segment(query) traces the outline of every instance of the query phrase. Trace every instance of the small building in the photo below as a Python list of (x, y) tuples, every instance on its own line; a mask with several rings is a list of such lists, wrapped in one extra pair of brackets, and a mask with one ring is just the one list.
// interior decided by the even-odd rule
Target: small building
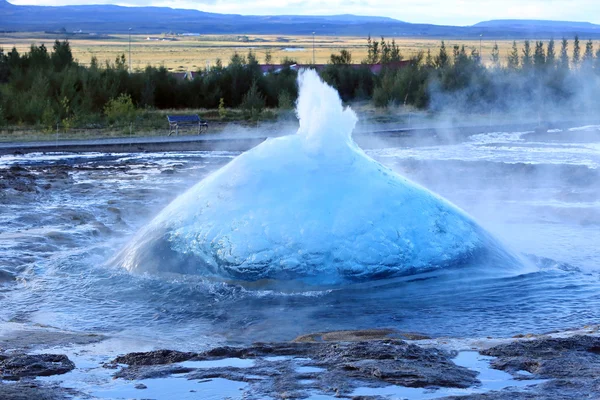
[(172, 72), (171, 75), (172, 76), (179, 81), (190, 81), (194, 80), (198, 73), (190, 71), (186, 71), (188, 72)]
[(410, 60), (401, 60), (403, 61), (392, 62), (384, 64), (368, 64), (369, 69), (370, 69), (373, 74), (377, 74), (381, 73), (382, 69), (385, 67), (392, 69), (399, 69), (404, 68), (410, 66), (411, 62)]
[[(380, 74), (384, 67), (392, 69), (404, 68), (410, 65), (411, 61), (409, 59), (397, 62), (392, 62), (384, 64), (349, 64), (349, 66), (355, 69), (359, 69), (366, 66), (374, 74)], [(278, 73), (287, 66), (280, 64), (272, 64), (266, 65), (264, 64), (259, 66), (263, 74), (272, 73)], [(314, 69), (321, 72), (328, 64), (294, 64), (289, 66), (291, 70), (297, 70), (308, 68)]]

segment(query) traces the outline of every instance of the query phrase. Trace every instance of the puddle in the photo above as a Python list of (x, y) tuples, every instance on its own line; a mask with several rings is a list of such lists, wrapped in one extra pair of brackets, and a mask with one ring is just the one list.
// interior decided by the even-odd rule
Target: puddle
[(262, 360), (270, 362), (274, 362), (285, 361), (291, 359), (291, 357), (287, 356), (269, 356), (271, 357), (266, 357), (262, 358)]
[(516, 374), (524, 376), (532, 376), (533, 374), (528, 371), (522, 370), (518, 371), (517, 370)]
[(434, 399), (449, 396), (459, 396), (501, 390), (510, 387), (520, 388), (545, 382), (545, 380), (516, 380), (508, 373), (498, 370), (492, 369), (489, 364), (493, 357), (482, 356), (478, 352), (472, 351), (463, 351), (452, 361), (456, 364), (478, 372), (477, 378), (481, 381), (481, 386), (473, 388), (462, 389), (454, 388), (427, 389), (419, 388), (410, 388), (399, 386), (389, 386), (381, 388), (374, 388), (364, 387), (356, 389), (351, 395), (354, 396), (378, 396), (391, 397), (395, 399), (402, 399), (421, 400)]
[(325, 369), (317, 367), (307, 366), (301, 366), (296, 368), (296, 372), (301, 373), (316, 373), (325, 371)]
[(490, 362), (495, 357), (481, 356), (478, 352), (470, 351), (460, 352), (454, 360), (455, 364), (480, 372), (477, 378), (482, 382), (481, 388), (483, 391), (500, 390), (509, 387), (524, 387), (544, 382), (546, 380), (516, 380), (509, 374), (503, 371), (490, 368)]
[[(156, 400), (187, 399), (196, 399), (200, 398), (210, 400), (214, 400), (226, 398), (232, 399), (242, 399), (247, 384), (230, 380), (218, 378), (200, 382), (183, 378), (174, 378), (151, 379), (142, 380), (131, 382), (126, 381), (119, 384), (115, 384), (105, 388), (98, 388), (90, 393), (91, 395), (99, 398), (120, 399), (145, 399), (150, 398)], [(136, 385), (144, 384), (148, 388), (142, 389), (137, 389)]]
[[(151, 399), (156, 400), (187, 399), (220, 400), (226, 398), (233, 400), (243, 399), (249, 384), (220, 378), (205, 380), (188, 380), (183, 376), (173, 375), (165, 378), (134, 380), (114, 379), (112, 376), (117, 370), (102, 367), (104, 363), (109, 362), (117, 355), (123, 353), (124, 348), (146, 351), (150, 348), (142, 342), (135, 343), (110, 339), (103, 342), (72, 348), (57, 348), (55, 352), (64, 353), (76, 364), (76, 369), (66, 374), (46, 377), (37, 377), (39, 381), (59, 383), (63, 387), (74, 389), (92, 398), (109, 399)], [(254, 366), (254, 361), (236, 358), (227, 358), (222, 360), (200, 361), (191, 361), (180, 363), (183, 367), (198, 368), (232, 367), (247, 368)], [(136, 385), (145, 385), (145, 389), (137, 389)]]
[(339, 400), (339, 397), (332, 396), (328, 395), (321, 394), (312, 392), (307, 399), (310, 400)]
[[(192, 399), (220, 400), (226, 398), (233, 400), (243, 398), (245, 391), (249, 386), (245, 383), (218, 378), (207, 380), (188, 380), (183, 376), (173, 375), (165, 378), (134, 380), (113, 379), (112, 375), (116, 370), (103, 368), (101, 364), (109, 359), (75, 357), (76, 369), (64, 375), (38, 378), (39, 380), (49, 382), (60, 382), (61, 386), (74, 389), (94, 398), (107, 399), (151, 399), (155, 400)], [(225, 359), (218, 362), (190, 362), (181, 364), (192, 364), (197, 368), (209, 368), (219, 366), (248, 366), (247, 360), (233, 359)], [(140, 385), (144, 385), (143, 390), (135, 387)]]
[(216, 368), (225, 367), (246, 368), (250, 368), (255, 365), (255, 361), (250, 359), (230, 358), (226, 358), (224, 359), (216, 360), (194, 361), (187, 361), (179, 363), (178, 364), (186, 368), (196, 368), (201, 369)]
[[(127, 343), (116, 340), (108, 340), (103, 342), (57, 351), (66, 353), (77, 366), (75, 370), (64, 375), (37, 378), (41, 381), (59, 383), (64, 387), (71, 388), (94, 398), (109, 399), (153, 399), (157, 400), (178, 399), (201, 399), (214, 400), (227, 398), (233, 400), (246, 398), (251, 388), (250, 384), (219, 378), (204, 380), (188, 380), (185, 376), (177, 375), (161, 378), (129, 381), (111, 378), (116, 370), (104, 368), (103, 363), (108, 362), (123, 351), (123, 347), (132, 347), (133, 343)], [(490, 361), (493, 357), (482, 356), (474, 351), (461, 351), (453, 361), (457, 364), (478, 372), (478, 379), (482, 382), (479, 387), (464, 389), (448, 388), (434, 389), (410, 388), (392, 385), (378, 388), (362, 387), (355, 390), (350, 396), (379, 396), (384, 398), (422, 400), (482, 393), (501, 390), (509, 387), (522, 388), (544, 382), (544, 380), (526, 379), (533, 376), (526, 371), (519, 371), (518, 376), (524, 379), (515, 379), (508, 373), (490, 368)], [(250, 368), (255, 366), (255, 359), (226, 358), (221, 360), (199, 361), (188, 361), (177, 364), (183, 367), (201, 369), (225, 367)], [(295, 370), (299, 374), (321, 373), (326, 369), (308, 365), (298, 365)], [(296, 362), (309, 364), (311, 359), (283, 356), (264, 357), (263, 360), (272, 362), (292, 359)], [(335, 397), (311, 391), (308, 399), (317, 400), (327, 400)], [(303, 385), (313, 384), (315, 380), (303, 379), (298, 382)], [(148, 344), (138, 342), (136, 347), (143, 349)], [(250, 369), (247, 376), (252, 377)]]

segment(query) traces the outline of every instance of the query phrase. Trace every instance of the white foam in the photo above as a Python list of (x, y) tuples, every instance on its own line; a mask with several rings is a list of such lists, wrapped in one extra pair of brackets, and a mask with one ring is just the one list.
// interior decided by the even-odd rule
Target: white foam
[(324, 83), (314, 71), (306, 71), (299, 74), (300, 93), (296, 108), (300, 126), (297, 134), (270, 139), (240, 156), (199, 183), (172, 203), (136, 237), (120, 258), (121, 265), (131, 270), (185, 272), (238, 280), (256, 280), (267, 279), (303, 281), (307, 283), (330, 284), (424, 271), (462, 262), (483, 248), (498, 247), (496, 243), (464, 213), (443, 199), (388, 169), (367, 156), (352, 140), (351, 134), (357, 120), (355, 113), (343, 105), (336, 91)]

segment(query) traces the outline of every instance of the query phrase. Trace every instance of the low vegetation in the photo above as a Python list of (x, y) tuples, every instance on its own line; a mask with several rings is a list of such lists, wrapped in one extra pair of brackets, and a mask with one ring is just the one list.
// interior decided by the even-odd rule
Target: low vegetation
[[(113, 61), (101, 63), (94, 58), (88, 67), (80, 64), (74, 59), (69, 41), (56, 41), (50, 51), (43, 45), (31, 45), (29, 51), (21, 54), (14, 48), (8, 52), (0, 51), (0, 126), (38, 126), (48, 131), (72, 129), (78, 127), (125, 126), (144, 119), (158, 120), (153, 110), (207, 109), (206, 118), (223, 121), (233, 117), (253, 121), (275, 117), (274, 109), (290, 110), (297, 96), (295, 60), (286, 58), (278, 65), (265, 69), (251, 50), (246, 56), (234, 52), (226, 67), (220, 60), (214, 66), (198, 70), (193, 79), (183, 79), (169, 72), (166, 68), (148, 66), (142, 71), (130, 72), (126, 57), (122, 54)], [(504, 112), (521, 111), (547, 113), (558, 107), (565, 109), (579, 109), (598, 105), (600, 66), (600, 49), (595, 53), (592, 41), (582, 44), (576, 36), (571, 44), (566, 38), (559, 42), (524, 42), (520, 49), (515, 41), (508, 55), (504, 60), (497, 45), (493, 47), (488, 65), (484, 64), (476, 47), (454, 46), (448, 49), (443, 41), (435, 52), (418, 53), (404, 62), (400, 47), (393, 41), (367, 39), (367, 55), (361, 64), (353, 64), (353, 54), (347, 49), (331, 55), (329, 63), (319, 71), (324, 80), (336, 88), (344, 101), (371, 101), (377, 107), (400, 105), (435, 111), (451, 108), (463, 112)], [(372, 68), (373, 63), (381, 65), (381, 69)]]

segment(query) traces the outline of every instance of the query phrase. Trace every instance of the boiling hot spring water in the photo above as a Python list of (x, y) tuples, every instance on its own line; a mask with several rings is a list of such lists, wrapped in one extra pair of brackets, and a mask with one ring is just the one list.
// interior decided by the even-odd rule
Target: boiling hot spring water
[(520, 267), (520, 262), (466, 214), (442, 198), (388, 169), (365, 154), (350, 137), (358, 118), (350, 108), (344, 108), (336, 91), (321, 81), (315, 71), (300, 72), (297, 112), (300, 125), (297, 134), (271, 139), (243, 154), (201, 181), (171, 203), (151, 222), (141, 230), (117, 258), (117, 263), (134, 272), (197, 274), (207, 278), (228, 281), (244, 281), (295, 282), (312, 285), (334, 285), (416, 274), (440, 269), (465, 268), (474, 264), (485, 265), (484, 272), (502, 272)]
[[(600, 126), (565, 128), (558, 142), (550, 131), (543, 139), (525, 132), (494, 132), (494, 127), (451, 144), (436, 143), (425, 146), (401, 140), (407, 146), (360, 151), (349, 137), (357, 117), (342, 106), (336, 94), (310, 72), (301, 75), (298, 114), (301, 126), (296, 135), (270, 140), (244, 154), (219, 151), (111, 154), (32, 154), (0, 157), (2, 173), (18, 163), (35, 189), (26, 192), (0, 187), (0, 320), (52, 326), (62, 329), (145, 339), (157, 347), (196, 351), (222, 343), (233, 344), (292, 339), (298, 335), (327, 330), (390, 328), (436, 336), (473, 337), (504, 337), (597, 324), (600, 319), (600, 140), (575, 141), (579, 132), (593, 136)], [(448, 202), (394, 172), (418, 181), (468, 210), (475, 220)], [(488, 228), (520, 256), (515, 256), (481, 227)], [(14, 279), (2, 280), (7, 271)]]

